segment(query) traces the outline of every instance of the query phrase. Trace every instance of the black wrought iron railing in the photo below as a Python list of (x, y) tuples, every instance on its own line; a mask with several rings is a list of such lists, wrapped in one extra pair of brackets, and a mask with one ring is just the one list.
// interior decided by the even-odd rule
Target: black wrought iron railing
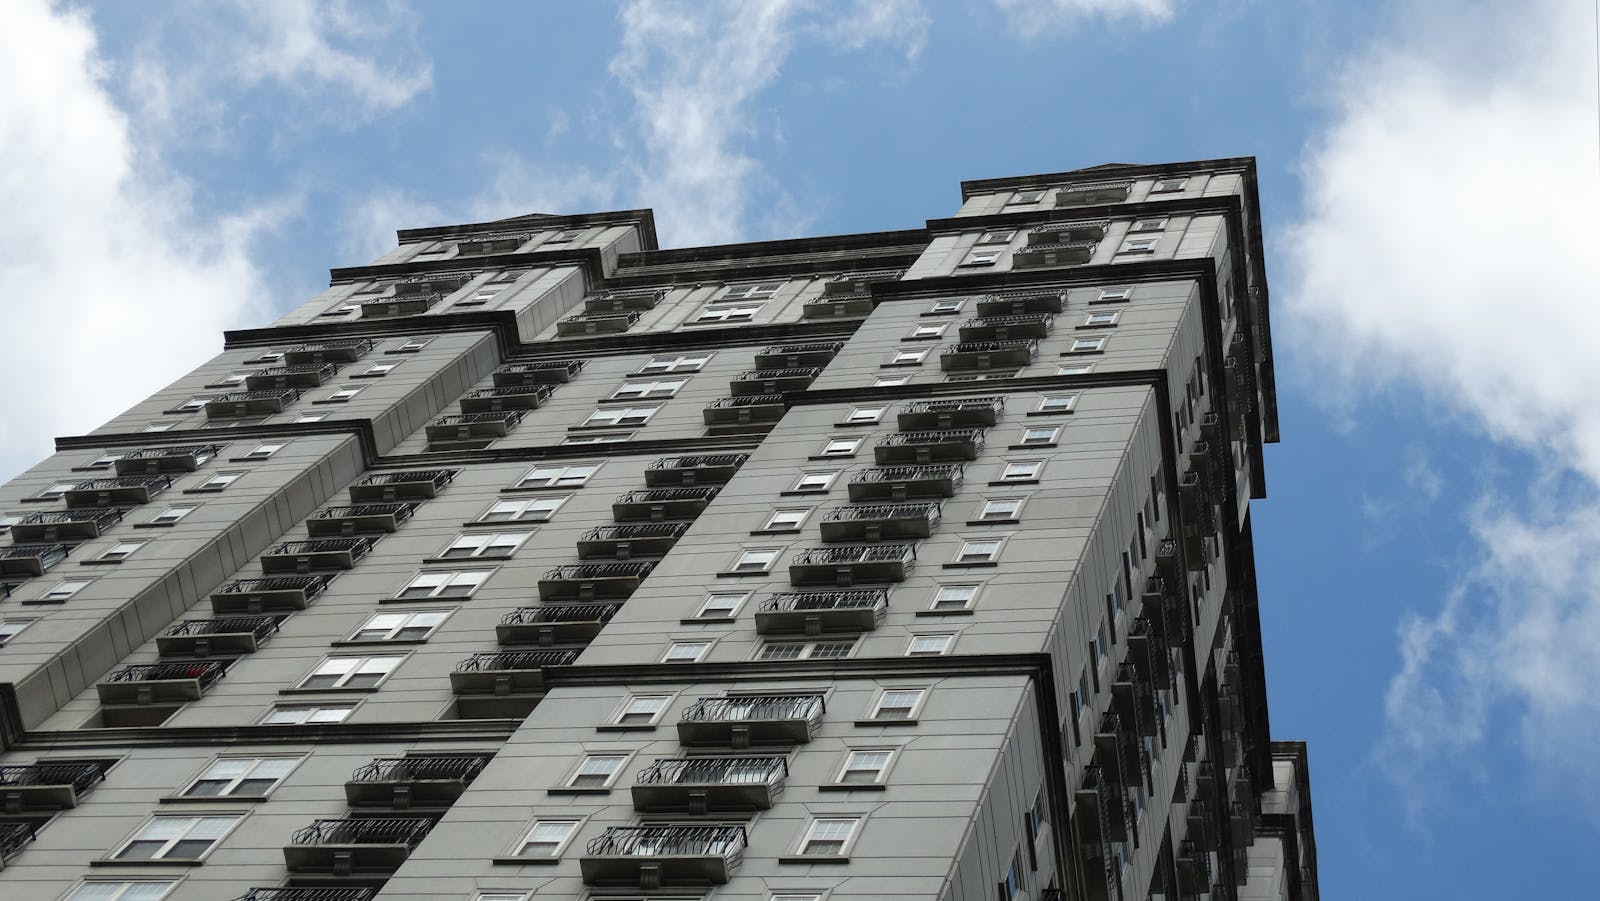
[(749, 454), (729, 454), (687, 455), (662, 458), (655, 461), (649, 468), (653, 470), (672, 469), (688, 469), (706, 467), (738, 467), (748, 460)]
[(31, 823), (19, 821), (0, 823), (0, 861), (9, 860), (17, 854), (36, 837), (35, 827)]
[(712, 486), (705, 487), (689, 487), (640, 489), (627, 492), (617, 497), (613, 503), (657, 503), (673, 501), (711, 500), (719, 493), (720, 488)]
[(636, 311), (620, 310), (622, 311), (598, 312), (582, 312), (564, 317), (562, 321), (567, 322), (601, 321), (605, 320), (626, 319), (629, 325), (637, 323), (642, 317), (642, 313)]
[(689, 706), (682, 714), (681, 720), (687, 722), (741, 722), (759, 720), (804, 720), (810, 722), (820, 721), (825, 711), (824, 697), (819, 694), (798, 695), (761, 695), (701, 698)]
[(979, 410), (991, 410), (997, 414), (1004, 412), (1005, 402), (1003, 397), (995, 396), (959, 398), (917, 401), (906, 404), (900, 412), (917, 414), (930, 413), (950, 413)]
[(622, 604), (573, 604), (569, 605), (552, 605), (517, 608), (505, 614), (499, 622), (503, 625), (533, 625), (563, 623), (606, 623), (620, 608)]
[(747, 839), (744, 826), (735, 825), (683, 826), (679, 825), (648, 825), (642, 826), (608, 827), (605, 832), (588, 843), (587, 853), (594, 856), (655, 857), (667, 856), (715, 856), (734, 862), (742, 858)]
[(436, 488), (442, 488), (452, 481), (458, 471), (447, 469), (376, 473), (364, 477), (353, 484), (357, 486), (377, 486), (422, 483), (430, 483)]
[(226, 584), (216, 593), (224, 595), (245, 595), (270, 592), (297, 591), (303, 592), (307, 600), (317, 597), (326, 588), (331, 578), (327, 576), (286, 576), (266, 578), (235, 580)]
[(779, 785), (789, 776), (785, 757), (773, 756), (755, 757), (699, 757), (658, 759), (638, 774), (635, 781), (641, 784), (754, 785)]
[(942, 349), (942, 354), (991, 353), (1013, 351), (1026, 351), (1030, 356), (1037, 356), (1039, 345), (1038, 339), (1018, 339), (1016, 340), (963, 342), (946, 346)]
[(195, 457), (201, 464), (212, 458), (220, 451), (219, 445), (189, 445), (141, 448), (125, 454), (121, 459), (126, 460), (156, 460), (172, 457)]
[(124, 514), (120, 509), (108, 508), (90, 508), (40, 512), (31, 514), (23, 518), (18, 524), (22, 526), (35, 525), (60, 525), (76, 523), (94, 523), (102, 528), (106, 528), (122, 520)]
[(776, 394), (733, 396), (717, 399), (706, 405), (706, 409), (719, 409), (777, 405), (781, 405), (785, 402), (783, 396)]
[(618, 541), (655, 538), (680, 538), (692, 524), (688, 522), (651, 522), (649, 523), (633, 523), (599, 526), (584, 533), (580, 540), (587, 541)]
[(466, 399), (536, 396), (541, 402), (553, 395), (553, 390), (550, 386), (539, 384), (485, 388), (473, 390), (464, 395)]
[(355, 351), (358, 356), (370, 351), (374, 345), (372, 340), (363, 338), (355, 339), (341, 339), (307, 343), (296, 346), (288, 352), (292, 354), (307, 354), (337, 350), (346, 350)]
[(459, 662), (455, 668), (455, 672), (483, 672), (543, 669), (543, 667), (569, 665), (578, 658), (580, 651), (568, 649), (490, 652), (477, 653)]
[(836, 507), (829, 510), (824, 517), (823, 522), (850, 522), (901, 519), (927, 520), (931, 528), (939, 523), (941, 514), (941, 506), (934, 503), (905, 503), (901, 504), (864, 504)]
[(435, 821), (429, 818), (372, 817), (368, 818), (331, 818), (314, 820), (311, 824), (295, 832), (291, 840), (293, 845), (402, 845), (413, 849), (429, 833)]
[(324, 380), (332, 377), (340, 368), (338, 364), (330, 363), (307, 363), (275, 366), (263, 368), (255, 371), (252, 375), (259, 377), (268, 377), (306, 375), (315, 375)]
[(370, 551), (373, 543), (371, 539), (359, 537), (330, 538), (283, 542), (268, 550), (266, 555), (277, 556), (291, 556), (346, 552), (358, 559)]
[(844, 342), (810, 342), (806, 343), (789, 344), (768, 346), (759, 352), (758, 356), (769, 355), (789, 355), (823, 353), (836, 353), (844, 347)]
[(311, 520), (335, 520), (360, 517), (393, 516), (397, 522), (403, 522), (409, 519), (416, 509), (416, 503), (394, 502), (390, 503), (380, 503), (334, 506), (321, 509), (312, 515)]
[(656, 563), (648, 561), (630, 561), (586, 564), (572, 564), (555, 567), (543, 573), (543, 581), (585, 581), (597, 579), (620, 578), (645, 578), (655, 567)]
[(950, 479), (955, 487), (959, 487), (964, 477), (964, 468), (958, 464), (937, 464), (921, 466), (879, 467), (863, 469), (850, 478), (852, 483), (905, 482), (922, 481), (938, 479)]
[(495, 374), (518, 374), (557, 371), (565, 374), (569, 377), (575, 375), (584, 368), (584, 360), (551, 360), (543, 361), (505, 364), (495, 369)]
[(79, 794), (87, 792), (104, 780), (104, 770), (100, 765), (89, 763), (47, 763), (19, 765), (0, 766), (0, 788), (11, 786), (44, 786), (69, 785)]
[(197, 680), (203, 689), (213, 684), (225, 675), (227, 665), (219, 661), (180, 661), (180, 662), (128, 665), (106, 676), (105, 683), (127, 683), (176, 680)]
[(517, 411), (500, 411), (494, 412), (459, 414), (452, 414), (439, 417), (429, 423), (434, 426), (468, 426), (481, 423), (501, 423), (509, 427), (513, 427), (520, 423), (524, 413)]
[(867, 610), (882, 611), (887, 609), (888, 589), (854, 589), (850, 590), (803, 592), (778, 592), (763, 601), (759, 608), (761, 612), (816, 611), (829, 610)]
[(225, 393), (213, 396), (208, 403), (245, 403), (256, 400), (298, 400), (302, 394), (300, 389), (289, 387), (281, 388), (263, 389)]
[(734, 380), (739, 381), (784, 380), (791, 379), (813, 379), (822, 371), (821, 367), (803, 367), (798, 368), (762, 369), (746, 371), (739, 374)]
[(92, 479), (77, 483), (71, 491), (111, 491), (120, 489), (143, 488), (153, 494), (171, 487), (172, 481), (170, 477), (161, 475), (147, 475), (145, 476), (121, 476)]
[(491, 758), (485, 755), (465, 755), (461, 756), (422, 756), (375, 759), (353, 771), (350, 781), (373, 783), (427, 781), (459, 781), (468, 784), (480, 774)]
[(371, 901), (376, 895), (375, 889), (360, 887), (258, 887), (249, 889), (247, 893), (231, 901)]
[(886, 435), (878, 440), (877, 445), (887, 447), (950, 444), (956, 443), (972, 445), (975, 449), (983, 449), (985, 442), (984, 432), (980, 429), (950, 429), (908, 432), (897, 432)]
[(279, 626), (278, 619), (272, 616), (242, 616), (205, 619), (183, 620), (168, 628), (163, 634), (167, 636), (193, 636), (227, 634), (251, 634), (259, 641), (264, 640), (277, 631)]
[(800, 565), (845, 565), (855, 563), (875, 563), (910, 562), (915, 559), (915, 545), (908, 543), (832, 546), (804, 549), (793, 556), (792, 563)]
[(0, 548), (0, 559), (39, 559), (42, 569), (48, 569), (66, 558), (68, 551), (66, 545), (52, 544), (18, 544)]

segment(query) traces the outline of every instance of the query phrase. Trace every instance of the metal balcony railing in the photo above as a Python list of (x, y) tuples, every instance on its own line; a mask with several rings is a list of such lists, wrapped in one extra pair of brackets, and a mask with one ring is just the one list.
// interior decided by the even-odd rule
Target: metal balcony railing
[(690, 522), (652, 522), (650, 523), (633, 523), (599, 526), (584, 533), (579, 541), (623, 541), (652, 538), (679, 538), (689, 529)]
[(172, 481), (170, 477), (161, 475), (147, 475), (143, 476), (123, 476), (92, 479), (78, 483), (71, 491), (78, 492), (111, 491), (122, 489), (146, 489), (151, 495), (171, 487)]
[(836, 353), (844, 346), (844, 342), (811, 342), (803, 343), (767, 346), (758, 355), (784, 355), (818, 353)]
[(312, 515), (311, 520), (342, 520), (375, 517), (391, 517), (398, 523), (404, 522), (410, 518), (415, 510), (417, 504), (400, 502), (332, 506), (321, 509)]
[(1058, 189), (1058, 203), (1064, 202), (1061, 198), (1066, 198), (1066, 202), (1110, 202), (1126, 199), (1133, 186), (1133, 181), (1111, 181), (1069, 185)]
[(220, 595), (246, 595), (279, 592), (301, 592), (307, 601), (315, 598), (325, 589), (331, 578), (327, 576), (286, 576), (281, 577), (235, 580), (228, 583), (216, 593)]
[(451, 780), (469, 783), (480, 774), (489, 761), (489, 756), (474, 755), (441, 757), (424, 756), (375, 759), (353, 771), (350, 781), (367, 783)]
[(368, 818), (338, 818), (318, 819), (294, 833), (291, 842), (295, 845), (402, 845), (414, 849), (430, 831), (435, 821), (429, 818), (372, 817)]
[(123, 519), (123, 511), (113, 508), (86, 508), (60, 511), (50, 511), (31, 514), (25, 517), (13, 527), (13, 534), (21, 534), (19, 527), (40, 526), (56, 526), (80, 524), (91, 524), (102, 529), (108, 528)]
[(986, 396), (932, 400), (914, 401), (903, 406), (900, 412), (917, 414), (936, 413), (949, 413), (971, 411), (989, 411), (998, 415), (1005, 410), (1005, 399), (999, 396)]
[(985, 445), (985, 437), (983, 429), (946, 429), (936, 430), (891, 433), (882, 437), (876, 443), (876, 448), (904, 448), (931, 447), (945, 445), (959, 445), (975, 456)]
[(762, 695), (702, 698), (690, 705), (679, 719), (685, 722), (745, 722), (759, 720), (801, 720), (813, 723), (819, 723), (825, 712), (824, 697), (819, 695)]
[(898, 280), (904, 275), (905, 270), (897, 268), (882, 268), (884, 269), (862, 270), (843, 273), (830, 277), (824, 285), (824, 296), (855, 293), (862, 290), (868, 283)]
[(877, 467), (860, 470), (851, 479), (852, 483), (899, 482), (919, 481), (933, 479), (951, 479), (958, 487), (963, 478), (964, 468), (958, 464), (943, 464), (941, 465)]
[(782, 783), (788, 776), (787, 758), (772, 756), (750, 757), (717, 757), (659, 758), (636, 776), (636, 783), (643, 784), (747, 785), (752, 784), (773, 786)]
[(8, 861), (16, 855), (36, 837), (35, 827), (30, 822), (7, 822), (0, 824), (0, 863)]
[(653, 561), (632, 561), (627, 562), (580, 564), (571, 564), (555, 567), (545, 572), (542, 581), (586, 581), (604, 579), (631, 578), (643, 579), (657, 566)]
[(163, 459), (176, 457), (185, 458), (193, 458), (199, 463), (203, 463), (215, 457), (220, 451), (220, 446), (207, 444), (205, 445), (188, 445), (140, 448), (125, 454), (120, 461), (158, 461)]
[(227, 664), (215, 661), (190, 661), (182, 662), (128, 665), (108, 675), (104, 683), (126, 683), (180, 680), (196, 680), (203, 690), (222, 678), (226, 671)]
[(783, 395), (771, 394), (755, 395), (733, 396), (716, 399), (705, 406), (707, 410), (784, 405)]
[(872, 520), (911, 519), (927, 520), (932, 525), (936, 525), (940, 518), (940, 505), (932, 503), (907, 503), (905, 504), (877, 504), (855, 505), (832, 508), (825, 516), (823, 522), (855, 522)]
[(372, 340), (363, 338), (304, 343), (286, 352), (284, 361), (289, 364), (321, 362), (321, 359), (311, 359), (315, 357), (332, 360), (352, 361), (370, 352), (374, 345)]
[(485, 399), (534, 396), (541, 403), (553, 395), (553, 389), (547, 385), (537, 384), (499, 387), (478, 389), (471, 391), (464, 395), (464, 399)]
[(360, 887), (335, 888), (325, 887), (256, 887), (231, 901), (371, 901), (375, 896), (375, 889)]
[(500, 411), (481, 413), (454, 414), (438, 417), (429, 423), (430, 427), (458, 427), (497, 423), (503, 425), (508, 429), (516, 426), (524, 416), (520, 411)]
[(822, 371), (822, 367), (802, 367), (796, 368), (759, 369), (746, 371), (736, 376), (735, 380), (751, 380), (788, 379), (802, 378), (809, 379), (814, 378)]
[(584, 303), (585, 311), (591, 313), (615, 310), (645, 310), (652, 309), (666, 297), (668, 289), (660, 288), (622, 290), (601, 292), (585, 298)]
[(672, 470), (706, 468), (738, 467), (748, 460), (750, 454), (733, 453), (729, 454), (688, 455), (660, 458), (650, 465), (649, 470)]
[(354, 559), (360, 559), (371, 549), (373, 542), (371, 538), (352, 537), (348, 538), (328, 538), (309, 540), (283, 542), (269, 549), (264, 556), (294, 556), (333, 553), (349, 553)]
[(977, 341), (991, 339), (1039, 338), (1050, 334), (1054, 328), (1054, 315), (1046, 313), (1018, 314), (980, 317), (967, 320), (961, 323), (958, 331), (961, 341)]
[(104, 779), (104, 771), (100, 765), (89, 763), (59, 763), (0, 766), (0, 792), (9, 787), (55, 786), (60, 785), (70, 786), (80, 795), (90, 791)]
[(243, 617), (226, 617), (207, 619), (183, 620), (170, 627), (162, 634), (168, 636), (193, 636), (231, 634), (248, 634), (254, 636), (257, 641), (263, 641), (277, 631), (279, 626), (277, 618), (272, 616), (245, 616)]
[(248, 403), (254, 401), (276, 401), (291, 402), (299, 399), (303, 394), (298, 388), (273, 388), (224, 393), (212, 397), (207, 405), (235, 404)]
[(1029, 242), (1046, 243), (1053, 243), (1100, 240), (1110, 226), (1110, 221), (1105, 219), (1082, 220), (1041, 224), (1029, 229)]
[(745, 827), (736, 825), (686, 826), (674, 825), (648, 825), (644, 826), (608, 827), (603, 834), (588, 842), (587, 853), (596, 856), (649, 857), (680, 856), (712, 856), (725, 858), (731, 863), (741, 858), (746, 846)]
[(789, 592), (778, 592), (762, 602), (759, 608), (761, 612), (820, 611), (829, 610), (856, 610), (887, 611), (887, 589), (855, 589), (840, 591)]
[(303, 364), (271, 366), (256, 370), (252, 375), (267, 377), (290, 376), (313, 375), (324, 379), (333, 376), (340, 368), (337, 364), (329, 363), (309, 363)]
[(977, 304), (977, 311), (980, 317), (984, 316), (1027, 313), (1059, 313), (1064, 309), (1067, 291), (1063, 290), (1055, 291), (1026, 291), (1004, 292), (980, 297)]
[(626, 319), (629, 325), (637, 323), (642, 317), (641, 313), (634, 311), (609, 311), (607, 312), (583, 312), (564, 317), (563, 322), (583, 322)]
[(1039, 345), (1038, 339), (964, 342), (946, 346), (941, 353), (946, 355), (959, 354), (1014, 352), (1018, 353), (1026, 351), (1030, 357), (1037, 356)]
[(581, 652), (570, 649), (552, 649), (550, 650), (484, 652), (475, 654), (461, 661), (455, 666), (454, 671), (460, 673), (523, 670), (535, 670), (550, 666), (563, 666), (572, 664)]
[(422, 484), (431, 485), (434, 490), (441, 489), (452, 481), (457, 470), (439, 469), (384, 473), (376, 473), (365, 477), (354, 483), (352, 487), (368, 487)]
[(606, 623), (620, 608), (622, 604), (567, 604), (517, 608), (504, 615), (500, 621), (501, 625), (511, 626), (565, 623)]
[(0, 548), (0, 572), (8, 574), (38, 576), (67, 557), (68, 551), (66, 545), (52, 544), (20, 544)]
[(581, 360), (552, 360), (542, 361), (504, 364), (493, 371), (493, 378), (496, 385), (558, 383), (565, 383), (582, 371), (585, 363)]
[(846, 565), (856, 563), (896, 562), (907, 563), (915, 560), (915, 546), (911, 544), (896, 543), (891, 544), (831, 546), (805, 549), (794, 555), (792, 563), (798, 565)]
[(676, 501), (689, 501), (698, 500), (710, 502), (721, 490), (713, 486), (701, 487), (657, 488), (632, 490), (617, 497), (613, 503), (620, 504), (657, 503)]

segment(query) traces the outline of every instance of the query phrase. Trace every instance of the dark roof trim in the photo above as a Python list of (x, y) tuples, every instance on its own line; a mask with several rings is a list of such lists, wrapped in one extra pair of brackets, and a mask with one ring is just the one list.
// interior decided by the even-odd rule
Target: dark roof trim
[(421, 274), (458, 271), (465, 268), (483, 270), (523, 267), (546, 268), (565, 266), (577, 266), (583, 269), (591, 282), (597, 282), (605, 278), (600, 248), (567, 248), (569, 249), (474, 256), (467, 260), (457, 258), (336, 268), (330, 270), (330, 284), (337, 284), (355, 281), (402, 277)]
[(628, 225), (638, 227), (642, 246), (653, 251), (657, 246), (657, 236), (652, 208), (609, 211), (569, 215), (536, 213), (482, 222), (397, 230), (398, 243), (404, 244), (455, 237), (465, 237), (480, 233), (532, 228), (572, 229), (596, 226)]
[(840, 252), (857, 252), (874, 248), (890, 248), (925, 244), (929, 236), (923, 229), (904, 230), (784, 239), (650, 251), (621, 255), (618, 267), (678, 264), (693, 264), (700, 266), (710, 263), (726, 262), (730, 265), (755, 257), (785, 256)]
[(1132, 179), (1183, 175), (1236, 170), (1247, 170), (1253, 173), (1257, 164), (1254, 156), (1154, 164), (1103, 165), (1061, 172), (963, 181), (961, 187), (963, 201), (975, 195), (1044, 187), (1088, 179), (1128, 178)]
[(1239, 195), (1218, 195), (1218, 196), (1129, 203), (1106, 204), (1060, 209), (1022, 211), (972, 216), (961, 216), (927, 220), (926, 228), (931, 233), (968, 232), (980, 229), (1007, 228), (1025, 228), (1036, 223), (1067, 222), (1108, 219), (1117, 220), (1161, 217), (1174, 215), (1225, 214), (1240, 208)]

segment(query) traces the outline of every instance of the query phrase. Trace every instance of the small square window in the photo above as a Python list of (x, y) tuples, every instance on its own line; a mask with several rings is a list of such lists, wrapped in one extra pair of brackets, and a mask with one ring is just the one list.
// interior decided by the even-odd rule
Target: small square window
[(792, 490), (800, 492), (827, 492), (839, 474), (835, 471), (808, 471), (801, 474)]
[(944, 315), (959, 314), (964, 307), (965, 299), (948, 299), (937, 301), (925, 312), (930, 315)]
[(846, 640), (816, 641), (777, 641), (765, 643), (759, 646), (755, 659), (764, 661), (781, 660), (826, 659), (839, 659), (848, 657), (855, 644), (854, 639)]
[(630, 695), (613, 719), (613, 723), (621, 725), (648, 725), (657, 722), (666, 709), (670, 699), (670, 695)]
[(331, 688), (350, 689), (371, 688), (380, 685), (405, 658), (401, 656), (340, 656), (325, 658), (313, 671), (300, 681), (298, 688)]
[(549, 237), (545, 243), (570, 243), (576, 241), (584, 235), (586, 229), (570, 229), (557, 232)]
[(285, 356), (285, 352), (268, 351), (245, 361), (246, 363), (259, 364), (281, 364)]
[(362, 372), (357, 375), (360, 377), (380, 377), (385, 376), (400, 365), (398, 362), (383, 362), (381, 363), (374, 363)]
[(1016, 192), (1009, 198), (1006, 205), (1016, 205), (1033, 204), (1041, 202), (1047, 192), (1043, 190), (1027, 190)]
[(244, 475), (242, 471), (214, 472), (206, 481), (197, 486), (197, 489), (215, 491), (225, 489)]
[(31, 624), (32, 620), (19, 620), (7, 619), (0, 622), (0, 646), (4, 645)]
[(1003, 249), (973, 249), (958, 265), (962, 268), (968, 268), (985, 267), (994, 265), (1003, 252)]
[(107, 469), (118, 460), (124, 457), (126, 454), (118, 453), (108, 453), (100, 456), (87, 464), (85, 468), (96, 469)]
[(446, 598), (468, 598), (485, 583), (492, 572), (485, 570), (466, 570), (462, 571), (435, 571), (419, 573), (395, 595), (401, 599)]
[(197, 509), (196, 505), (174, 505), (166, 508), (150, 520), (148, 524), (157, 525), (173, 525)]
[(711, 646), (711, 641), (675, 641), (669, 643), (668, 647), (662, 658), (663, 662), (694, 662), (703, 658)]
[(904, 349), (895, 352), (886, 366), (911, 366), (920, 365), (929, 353), (928, 348), (914, 350)]
[(736, 616), (743, 603), (750, 597), (750, 592), (713, 592), (708, 595), (696, 614), (696, 618), (731, 618)]
[(218, 797), (239, 796), (258, 797), (267, 795), (283, 781), (300, 761), (299, 757), (229, 757), (216, 760), (180, 793), (184, 797)]
[(990, 521), (1014, 521), (1019, 517), (1022, 504), (1022, 499), (1008, 498), (1006, 499), (991, 499), (985, 501), (979, 515), (979, 520)]
[(938, 323), (940, 324), (915, 325), (905, 340), (931, 340), (943, 337), (948, 327), (949, 323)]
[(272, 444), (264, 444), (258, 445), (247, 453), (243, 455), (243, 459), (254, 460), (268, 459), (287, 445), (280, 443), (274, 443)]
[(849, 847), (860, 822), (860, 818), (818, 818), (811, 821), (800, 844), (799, 853), (805, 856), (844, 856)]
[(982, 233), (976, 243), (980, 245), (1007, 244), (1015, 238), (1016, 230), (1011, 230), (991, 230)]
[(781, 288), (781, 283), (758, 283), (754, 284), (734, 285), (728, 286), (718, 298), (718, 300), (743, 300), (771, 298)]
[(585, 756), (567, 782), (568, 787), (609, 787), (616, 778), (627, 759), (626, 754), (591, 754)]
[(874, 378), (873, 387), (899, 386), (908, 384), (912, 377), (905, 375), (898, 375), (894, 376), (881, 376)]
[(582, 464), (566, 466), (537, 466), (532, 469), (519, 480), (516, 487), (521, 488), (576, 487), (584, 485), (600, 468), (599, 464)]
[(355, 704), (330, 704), (326, 705), (294, 705), (275, 707), (266, 714), (260, 722), (264, 725), (297, 725), (344, 722), (355, 708)]
[(604, 408), (593, 411), (582, 424), (583, 427), (622, 427), (644, 425), (661, 408), (654, 406), (647, 407), (626, 407)]
[(1053, 427), (1027, 427), (1023, 429), (1019, 441), (1019, 446), (1055, 446), (1060, 432), (1060, 426)]
[(1070, 376), (1087, 374), (1093, 371), (1095, 363), (1089, 362), (1087, 363), (1066, 364), (1058, 366), (1056, 374)]
[(852, 408), (844, 420), (845, 423), (854, 424), (872, 424), (880, 422), (887, 409), (887, 406), (857, 406)]
[(449, 617), (449, 611), (423, 611), (419, 612), (386, 612), (374, 614), (350, 636), (349, 641), (418, 641), (427, 639)]
[(530, 532), (515, 532), (511, 533), (484, 533), (459, 535), (438, 556), (445, 559), (468, 558), (502, 558), (512, 556), (529, 537)]
[(852, 750), (847, 753), (845, 761), (836, 778), (836, 782), (847, 784), (876, 784), (883, 781), (889, 763), (895, 753), (888, 749), (875, 749), (873, 750)]
[(695, 372), (701, 370), (711, 358), (713, 354), (705, 353), (661, 356), (653, 357), (640, 369), (640, 373), (687, 372)]
[(1141, 233), (1160, 232), (1165, 230), (1168, 220), (1165, 216), (1160, 218), (1148, 218), (1135, 220), (1131, 225), (1129, 231), (1132, 233)]
[[(515, 855), (526, 857), (557, 857), (570, 839), (576, 832), (580, 821), (575, 819), (542, 819), (536, 821), (520, 843)], [(523, 895), (513, 895), (509, 897), (521, 899)]]
[(220, 377), (213, 382), (207, 384), (206, 387), (221, 387), (232, 388), (242, 386), (251, 373), (245, 372), (231, 372)]
[(478, 522), (542, 522), (549, 521), (570, 496), (564, 495), (557, 496), (553, 495), (523, 500), (502, 500), (496, 502), (478, 518)]
[(1125, 286), (1105, 287), (1100, 289), (1096, 300), (1091, 302), (1102, 303), (1108, 303), (1125, 302), (1131, 300), (1133, 290), (1132, 286)]
[(1158, 242), (1156, 238), (1125, 239), (1118, 252), (1120, 254), (1136, 254), (1153, 253)]
[(406, 339), (400, 346), (395, 349), (395, 352), (416, 352), (421, 350), (430, 344), (433, 339), (430, 337), (411, 337)]
[(873, 709), (870, 719), (879, 720), (907, 720), (915, 718), (924, 700), (926, 689), (918, 688), (903, 688), (899, 689), (883, 689)]
[(357, 396), (364, 389), (361, 387), (343, 387), (336, 390), (323, 399), (322, 402), (338, 403), (347, 402)]
[(34, 499), (45, 500), (53, 500), (61, 498), (66, 492), (77, 487), (77, 482), (58, 482), (51, 485), (32, 496)]
[(760, 531), (798, 531), (810, 513), (813, 508), (786, 508), (774, 510), (769, 516)]
[(1074, 410), (1078, 395), (1046, 395), (1040, 399), (1036, 412), (1043, 413), (1069, 413)]
[(909, 641), (906, 652), (907, 656), (935, 656), (948, 654), (956, 637), (950, 633), (930, 633), (928, 634), (914, 634)]
[(673, 379), (636, 382), (626, 382), (613, 392), (610, 399), (642, 399), (669, 398), (673, 396), (687, 383), (687, 379)]
[(769, 572), (780, 551), (776, 549), (752, 549), (742, 551), (732, 566), (729, 571), (734, 573), (747, 574), (764, 573)]
[(145, 542), (123, 542), (114, 545), (100, 553), (95, 559), (101, 561), (122, 561), (131, 556), (144, 546)]
[(1003, 481), (1030, 481), (1038, 479), (1042, 471), (1043, 461), (1009, 461), (1004, 464), (1000, 478)]
[(742, 322), (752, 320), (761, 309), (762, 304), (758, 302), (722, 305), (708, 305), (699, 312), (691, 322), (695, 323), (720, 322)]
[(311, 423), (320, 422), (326, 419), (327, 414), (303, 414), (298, 416), (294, 421), (296, 423)]
[(954, 561), (958, 563), (973, 563), (994, 562), (999, 554), (1002, 542), (997, 540), (971, 540), (965, 541)]
[(952, 584), (940, 586), (936, 589), (931, 606), (931, 610), (944, 612), (970, 609), (975, 601), (979, 588), (977, 584)]
[(360, 308), (358, 304), (340, 304), (324, 311), (318, 314), (321, 318), (331, 318), (348, 316), (357, 313)]
[(117, 860), (195, 860), (204, 857), (237, 823), (241, 817), (234, 815), (221, 816), (154, 816), (126, 843), (111, 856)]
[(92, 580), (84, 579), (76, 579), (74, 580), (64, 580), (58, 583), (40, 597), (40, 600), (51, 601), (63, 601), (72, 597), (88, 586)]
[(1171, 179), (1158, 179), (1152, 188), (1151, 194), (1171, 193), (1181, 192), (1185, 190), (1188, 178), (1173, 178)]
[(1074, 338), (1069, 353), (1079, 354), (1103, 352), (1106, 345), (1106, 338), (1102, 336), (1090, 338)]
[(833, 457), (847, 457), (855, 455), (864, 441), (860, 438), (830, 438), (825, 444), (818, 456)]
[(1097, 311), (1088, 313), (1081, 327), (1088, 328), (1116, 326), (1120, 317), (1120, 311)]
[(475, 292), (470, 296), (457, 301), (453, 304), (453, 308), (482, 306), (493, 300), (499, 292), (498, 290), (480, 290)]
[(192, 396), (173, 409), (176, 412), (192, 412), (202, 409), (206, 404), (212, 400), (212, 396)]
[(165, 422), (155, 422), (147, 424), (140, 430), (147, 433), (168, 431), (174, 428), (177, 423)]

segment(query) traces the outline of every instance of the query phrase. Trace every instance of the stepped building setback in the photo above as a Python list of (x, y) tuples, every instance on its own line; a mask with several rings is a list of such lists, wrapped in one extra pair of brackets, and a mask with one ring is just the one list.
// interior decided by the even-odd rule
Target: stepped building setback
[(536, 899), (779, 901), (1317, 901), (1317, 872), (1306, 747), (1270, 737), (1249, 502), (1265, 495), (1263, 446), (1279, 439), (1255, 161), (1229, 159), (966, 181), (957, 214), (901, 231), (659, 250), (651, 210), (545, 215), (399, 232), (399, 247), (369, 265), (333, 270), (329, 288), (267, 327), (227, 333), (221, 354), (0, 488), (0, 897), (72, 901), (532, 901)]

